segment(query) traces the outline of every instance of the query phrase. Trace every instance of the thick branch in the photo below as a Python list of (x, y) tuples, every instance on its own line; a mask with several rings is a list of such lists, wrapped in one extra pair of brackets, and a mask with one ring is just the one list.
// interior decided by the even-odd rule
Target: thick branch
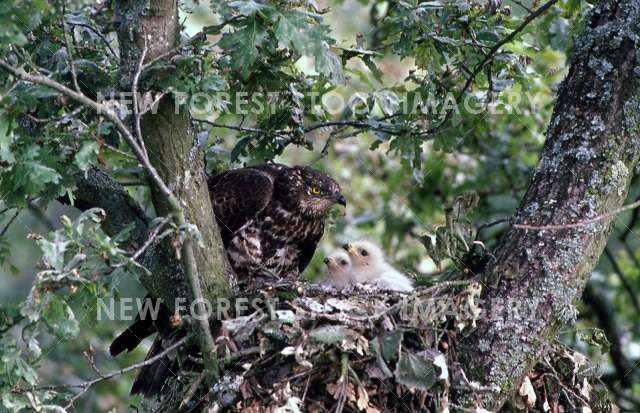
[[(85, 175), (81, 175), (76, 178), (77, 188), (74, 194), (74, 206), (82, 210), (98, 207), (104, 209), (106, 213), (106, 218), (102, 224), (102, 229), (111, 236), (115, 235), (132, 225), (130, 241), (137, 245), (142, 245), (148, 237), (148, 226), (150, 219), (136, 202), (129, 194), (125, 188), (100, 169), (92, 168)], [(68, 204), (70, 200), (60, 200)]]
[[(141, 118), (140, 130), (151, 162), (157, 169), (160, 176), (171, 187), (185, 212), (185, 221), (197, 227), (205, 248), (194, 246), (195, 260), (204, 297), (212, 301), (227, 294), (229, 286), (227, 280), (231, 273), (230, 268), (226, 262), (221, 241), (211, 206), (202, 157), (198, 147), (188, 108), (175, 106), (173, 99), (169, 96), (161, 100), (155, 113), (149, 113)], [(146, 10), (148, 2), (132, 0), (118, 2), (117, 12), (122, 23), (118, 35), (121, 48), (121, 86), (127, 90), (137, 89), (137, 79), (144, 66), (141, 61), (142, 53), (146, 50), (144, 62), (149, 62), (173, 50), (178, 42), (177, 6), (175, 1), (165, 0), (151, 3), (151, 10)], [(175, 298), (185, 295), (175, 289), (180, 283), (169, 270), (166, 274), (157, 274), (143, 281), (153, 285), (153, 290), (162, 291), (162, 296), (173, 294)], [(154, 207), (159, 215), (165, 215), (172, 210), (163, 193), (153, 190)], [(135, 126), (139, 119), (133, 119)]]
[[(204, 301), (215, 302), (217, 298), (227, 296), (230, 292), (228, 279), (232, 273), (229, 268), (211, 204), (202, 156), (198, 147), (188, 108), (177, 104), (168, 96), (160, 100), (157, 113), (149, 113), (142, 117), (140, 108), (134, 108), (133, 124), (139, 138), (144, 141), (150, 160), (163, 180), (173, 191), (179, 203), (181, 215), (177, 216), (178, 224), (185, 230), (186, 236), (182, 239), (183, 263), (186, 280), (177, 280), (172, 271), (143, 277), (145, 283), (151, 284), (165, 296), (174, 294), (174, 298), (185, 298), (184, 294), (175, 287), (188, 283), (190, 296), (199, 314), (205, 314)], [(161, 0), (150, 3), (142, 0), (123, 0), (118, 2), (116, 12), (121, 22), (118, 35), (121, 52), (121, 87), (136, 94), (139, 78), (145, 63), (171, 52), (178, 46), (179, 31), (177, 1), (173, 0)], [(207, 370), (215, 375), (215, 346), (207, 320), (197, 316), (198, 334)], [(159, 215), (175, 214), (175, 209), (171, 199), (162, 192), (152, 188), (154, 207)], [(199, 246), (194, 241), (193, 229), (198, 231), (203, 245)]]
[(640, 45), (640, 0), (635, 0), (602, 1), (592, 12), (585, 25), (585, 31), (577, 40), (568, 75), (561, 87), (540, 162), (513, 223), (538, 227), (552, 225), (565, 227), (557, 230), (511, 228), (504, 236), (496, 253), (496, 259), (482, 275), (485, 282), (485, 295), (492, 305), (489, 309), (491, 319), (485, 317), (476, 330), (458, 349), (469, 378), (482, 382), (495, 389), (493, 393), (473, 394), (463, 390), (455, 396), (462, 404), (473, 405), (477, 396), (484, 409), (497, 411), (534, 364), (545, 352), (546, 346), (562, 324), (574, 322), (576, 315), (575, 303), (581, 295), (590, 274), (604, 248), (611, 229), (611, 221), (595, 220), (587, 225), (575, 226), (571, 224), (606, 214), (619, 208), (625, 200), (633, 171), (639, 157), (638, 121), (640, 114), (638, 96), (636, 51)]
[[(151, 292), (164, 299), (166, 304), (172, 307), (174, 298), (187, 296), (176, 286), (182, 286), (183, 282), (175, 283), (175, 273), (180, 274), (182, 268), (189, 284), (190, 296), (194, 299), (199, 314), (205, 313), (199, 270), (199, 263), (209, 277), (205, 277), (210, 298), (226, 294), (229, 288), (225, 278), (225, 261), (219, 234), (215, 225), (207, 188), (202, 167), (200, 169), (200, 179), (197, 174), (191, 180), (189, 159), (185, 156), (179, 159), (185, 172), (182, 176), (188, 182), (173, 179), (157, 172), (156, 166), (166, 167), (166, 160), (160, 159), (152, 164), (143, 143), (136, 140), (130, 131), (120, 119), (104, 105), (86, 96), (81, 92), (72, 90), (55, 80), (39, 74), (28, 74), (23, 69), (12, 66), (5, 59), (0, 59), (0, 67), (22, 80), (33, 83), (47, 86), (95, 110), (111, 122), (132, 149), (154, 185), (152, 189), (156, 200), (161, 199), (162, 203), (156, 203), (156, 209), (161, 215), (170, 215), (183, 232), (181, 254), (183, 258), (182, 267), (175, 265), (168, 266), (173, 277), (164, 277), (155, 274), (142, 280)], [(186, 219), (185, 208), (190, 217), (205, 217), (211, 225), (202, 227), (217, 237), (217, 243), (212, 250), (219, 253), (207, 254), (200, 248), (196, 249), (193, 240), (194, 235)], [(203, 356), (211, 373), (216, 373), (214, 352), (215, 347), (208, 322), (199, 316), (198, 323)], [(185, 193), (198, 199), (204, 199), (208, 205), (208, 209), (204, 208), (193, 210), (185, 200), (184, 191), (180, 200), (169, 186), (181, 189), (191, 189), (195, 183), (197, 189)], [(168, 11), (175, 14), (172, 18), (177, 20), (176, 2), (166, 1), (163, 9), (161, 5), (155, 4), (159, 11)], [(146, 2), (140, 1), (135, 10), (128, 10), (138, 16), (145, 14)], [(164, 280), (167, 287), (158, 294), (154, 289), (156, 279)], [(121, 38), (121, 47), (129, 40), (126, 36)], [(166, 47), (163, 38), (154, 38), (161, 43), (161, 47)], [(223, 264), (217, 267), (214, 265), (216, 260)], [(157, 20), (151, 25), (156, 28)], [(154, 43), (156, 52), (159, 45)], [(126, 13), (131, 19), (132, 13)], [(185, 155), (184, 151), (176, 155)], [(190, 149), (189, 154), (194, 154)]]

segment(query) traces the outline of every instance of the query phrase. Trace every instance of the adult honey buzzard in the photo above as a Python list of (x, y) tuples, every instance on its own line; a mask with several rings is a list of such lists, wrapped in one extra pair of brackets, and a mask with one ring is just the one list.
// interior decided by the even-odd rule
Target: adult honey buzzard
[[(335, 204), (346, 206), (346, 201), (337, 182), (327, 175), (306, 166), (287, 166), (279, 164), (266, 164), (227, 171), (209, 178), (208, 183), (213, 208), (227, 255), (240, 283), (245, 283), (257, 280), (267, 281), (273, 279), (297, 279), (308, 265), (323, 234), (325, 219), (330, 208)], [(111, 356), (116, 356), (125, 350), (131, 351), (146, 337), (156, 332), (160, 332), (147, 355), (147, 359), (163, 351), (165, 341), (170, 342), (184, 335), (184, 331), (172, 331), (169, 325), (170, 312), (162, 305), (157, 320), (136, 318), (134, 323), (114, 340), (110, 347)], [(131, 390), (132, 394), (141, 393), (148, 397), (158, 393), (171, 371), (170, 367), (173, 363), (165, 358), (143, 367), (138, 374)]]
[(324, 174), (306, 166), (289, 167), (279, 164), (267, 164), (259, 166), (231, 170), (214, 176), (208, 181), (212, 202), (224, 245), (231, 264), (241, 282), (258, 278), (297, 279), (308, 265), (323, 234), (325, 217), (333, 204), (347, 205), (336, 181)]

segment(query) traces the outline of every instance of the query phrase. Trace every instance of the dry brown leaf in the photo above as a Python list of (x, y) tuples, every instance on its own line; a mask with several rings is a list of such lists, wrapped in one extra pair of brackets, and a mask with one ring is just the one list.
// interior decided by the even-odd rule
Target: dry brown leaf
[(533, 407), (535, 405), (537, 397), (536, 396), (535, 391), (531, 382), (528, 376), (526, 376), (523, 381), (519, 389), (519, 394), (523, 399), (529, 408)]
[(369, 397), (367, 392), (365, 388), (361, 386), (357, 386), (357, 395), (358, 393), (357, 400), (356, 404), (358, 408), (358, 409), (362, 411), (365, 410), (369, 403)]

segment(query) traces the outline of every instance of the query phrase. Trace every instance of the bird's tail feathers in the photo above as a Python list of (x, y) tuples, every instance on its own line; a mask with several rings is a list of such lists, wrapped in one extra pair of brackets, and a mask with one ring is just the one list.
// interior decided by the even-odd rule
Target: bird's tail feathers
[(109, 348), (110, 354), (114, 357), (125, 351), (130, 352), (138, 346), (142, 340), (155, 332), (156, 330), (154, 323), (150, 318), (140, 319), (139, 314), (134, 322), (134, 323), (118, 336), (111, 344)]
[[(135, 379), (131, 389), (131, 395), (140, 394), (146, 397), (151, 397), (159, 394), (168, 378), (178, 373), (177, 358), (167, 355), (150, 364), (144, 365), (139, 371)], [(145, 359), (148, 360), (159, 354), (184, 337), (185, 333), (184, 329), (177, 330), (171, 338), (162, 338), (159, 334), (155, 339)]]

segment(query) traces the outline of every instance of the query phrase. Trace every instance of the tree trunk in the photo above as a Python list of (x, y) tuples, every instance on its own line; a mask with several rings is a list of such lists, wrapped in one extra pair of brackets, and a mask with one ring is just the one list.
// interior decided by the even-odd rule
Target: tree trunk
[[(638, 121), (640, 114), (637, 83), (638, 79), (637, 47), (640, 42), (640, 0), (601, 1), (585, 21), (585, 30), (576, 42), (568, 76), (561, 87), (539, 164), (513, 223), (538, 226), (574, 223), (592, 218), (620, 207), (624, 201), (639, 156)], [(576, 318), (576, 303), (605, 245), (612, 226), (612, 218), (563, 229), (527, 229), (512, 227), (505, 235), (496, 251), (496, 259), (482, 274), (488, 312), (474, 333), (460, 344), (457, 350), (469, 380), (477, 380), (494, 390), (485, 394), (462, 389), (457, 395), (460, 402), (467, 406), (479, 403), (486, 409), (496, 411), (519, 385), (534, 363), (544, 354), (546, 345), (563, 324), (573, 323)]]
[[(143, 136), (151, 162), (163, 180), (179, 199), (189, 223), (196, 226), (200, 234), (203, 246), (196, 246), (194, 253), (204, 297), (214, 303), (216, 298), (228, 295), (232, 271), (228, 265), (210, 201), (202, 155), (193, 128), (187, 106), (176, 107), (172, 97), (168, 96), (160, 101), (158, 110), (142, 117), (141, 127)], [(118, 36), (121, 53), (121, 87), (125, 90), (131, 90), (134, 76), (138, 68), (141, 55), (146, 48), (145, 62), (173, 50), (178, 45), (179, 31), (177, 2), (173, 0), (122, 0), (117, 2), (117, 13), (119, 20)], [(151, 266), (157, 270), (150, 276), (144, 276), (140, 279), (151, 294), (162, 299), (171, 307), (175, 298), (189, 298), (189, 293), (177, 260), (162, 254), (151, 254), (145, 261), (157, 261)], [(171, 207), (164, 196), (152, 187), (153, 202), (158, 216), (165, 216), (171, 213)]]

